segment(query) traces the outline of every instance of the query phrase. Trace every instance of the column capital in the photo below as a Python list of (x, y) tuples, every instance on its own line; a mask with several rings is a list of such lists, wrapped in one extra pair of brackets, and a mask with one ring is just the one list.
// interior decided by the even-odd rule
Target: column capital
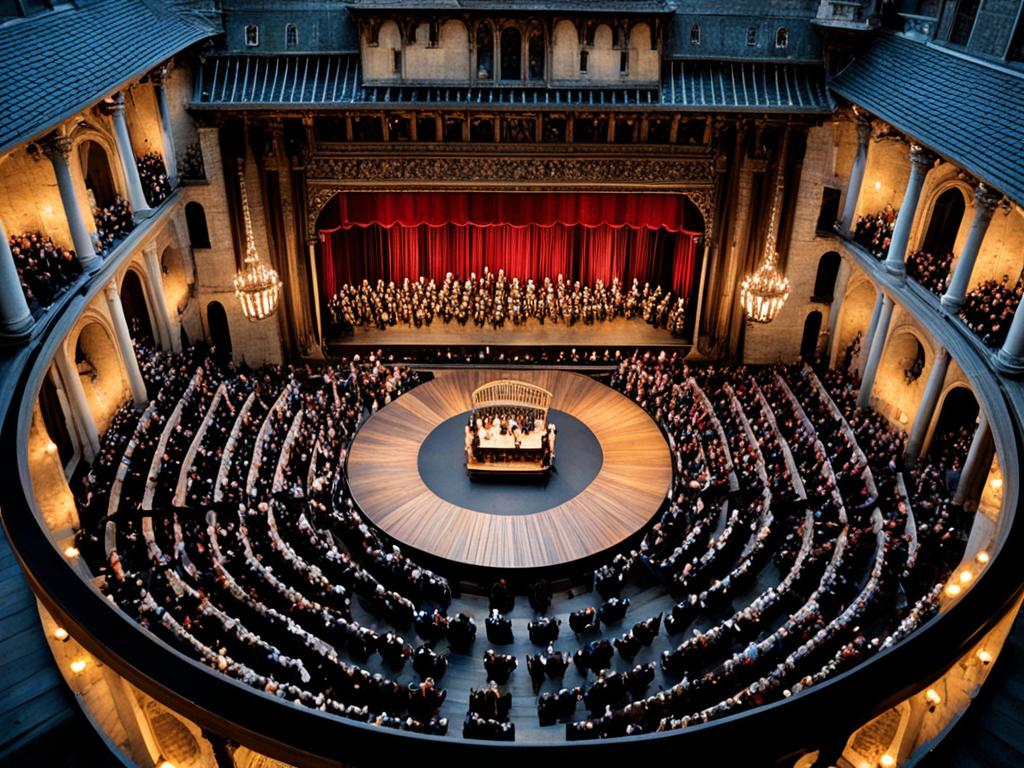
[(143, 254), (146, 258), (155, 258), (158, 253), (158, 248), (156, 242), (151, 242), (142, 246), (142, 250)]
[(912, 142), (910, 145), (909, 158), (911, 163), (916, 167), (926, 171), (933, 165), (936, 159), (936, 155), (919, 144)]
[(155, 87), (162, 87), (170, 77), (170, 73), (171, 67), (169, 63), (165, 63), (158, 66), (149, 72), (148, 77)]
[(119, 91), (112, 96), (109, 106), (109, 110), (111, 114), (119, 113), (123, 115), (125, 111), (125, 97), (123, 91)]
[(991, 214), (1002, 200), (1003, 196), (982, 182), (977, 185), (975, 189), (975, 203), (979, 210), (984, 210)]
[(41, 141), (39, 145), (42, 149), (43, 153), (52, 160), (59, 158), (65, 162), (69, 162), (72, 145), (72, 141), (68, 136), (55, 132), (50, 134)]
[(872, 132), (872, 125), (870, 119), (864, 116), (858, 115), (858, 119), (856, 121), (856, 130), (859, 144), (866, 145), (870, 140)]
[(108, 301), (114, 301), (119, 299), (119, 290), (115, 279), (111, 279), (104, 287), (105, 294)]

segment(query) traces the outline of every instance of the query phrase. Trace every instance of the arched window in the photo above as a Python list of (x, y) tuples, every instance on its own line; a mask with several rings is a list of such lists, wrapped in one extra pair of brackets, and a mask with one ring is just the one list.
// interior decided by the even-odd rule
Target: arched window
[(492, 26), (487, 22), (478, 24), (476, 38), (477, 72), (477, 80), (492, 80), (494, 71), (494, 40)]
[(788, 47), (788, 30), (784, 27), (777, 28), (775, 39), (775, 48), (784, 49)]
[(699, 24), (693, 24), (690, 31), (690, 45), (700, 45), (701, 41), (701, 28)]
[(934, 256), (943, 256), (953, 252), (956, 240), (965, 210), (965, 199), (963, 193), (957, 187), (953, 187), (940, 194), (935, 203), (924, 239), (922, 243), (921, 250)]
[(292, 23), (286, 24), (285, 35), (287, 48), (296, 48), (298, 45), (298, 33), (297, 26)]
[(528, 59), (527, 64), (528, 79), (532, 81), (539, 81), (544, 80), (545, 72), (545, 61), (546, 55), (543, 30), (538, 26), (533, 26), (528, 33), (527, 52)]
[(117, 193), (112, 176), (110, 163), (106, 152), (100, 144), (91, 140), (86, 140), (80, 145), (79, 152), (86, 189), (90, 192), (92, 198), (90, 202), (93, 207), (103, 208), (112, 204)]
[(949, 42), (959, 45), (966, 45), (969, 41), (980, 5), (980, 0), (958, 0), (949, 36)]
[(189, 235), (190, 244), (192, 248), (210, 248), (210, 242), (206, 218), (203, 207), (199, 203), (193, 202), (189, 202), (185, 207), (186, 222)]
[(746, 45), (749, 47), (755, 47), (757, 44), (757, 28), (753, 26), (747, 27), (746, 40)]
[(820, 311), (815, 310), (807, 315), (805, 319), (800, 352), (801, 357), (809, 362), (814, 362), (817, 357), (818, 341), (823, 317)]
[(831, 302), (834, 297), (835, 284), (841, 262), (841, 256), (836, 251), (830, 251), (820, 256), (814, 288), (813, 298), (818, 301), (825, 302)]
[(207, 307), (207, 318), (211, 343), (215, 348), (218, 356), (224, 358), (230, 357), (232, 347), (230, 329), (225, 309), (219, 301), (212, 301)]
[(143, 342), (151, 346), (156, 345), (144, 287), (138, 274), (130, 269), (125, 276), (120, 289), (120, 299), (127, 324), (132, 338), (138, 342)]
[(514, 81), (522, 79), (522, 36), (520, 30), (513, 25), (502, 30), (500, 41), (500, 62), (501, 66), (500, 79), (504, 81)]
[(246, 47), (255, 47), (259, 45), (259, 28), (255, 25), (247, 25), (244, 30)]

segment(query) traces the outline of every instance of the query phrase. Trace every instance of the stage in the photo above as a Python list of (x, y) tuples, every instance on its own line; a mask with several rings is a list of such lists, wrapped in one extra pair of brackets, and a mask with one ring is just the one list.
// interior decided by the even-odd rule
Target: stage
[(628, 539), (657, 514), (670, 488), (672, 469), (668, 445), (654, 421), (633, 401), (589, 377), (562, 371), (518, 371), (516, 377), (547, 389), (553, 394), (549, 419), (558, 429), (556, 469), (547, 484), (497, 480), (476, 484), (465, 475), (463, 428), (471, 408), (470, 394), (480, 385), (504, 377), (500, 371), (479, 368), (442, 371), (431, 381), (396, 399), (367, 420), (356, 435), (347, 460), (348, 484), (354, 500), (368, 520), (400, 544), (448, 561), (488, 569), (532, 569), (566, 564), (587, 559)]
[(497, 328), (436, 321), (418, 328), (413, 325), (394, 325), (382, 330), (374, 328), (356, 328), (351, 335), (329, 336), (328, 343), (331, 348), (404, 346), (451, 347), (475, 346), (615, 348), (644, 347), (689, 347), (692, 339), (675, 336), (665, 329), (656, 328), (640, 318), (627, 319), (620, 317), (610, 321), (602, 321), (589, 324), (578, 322), (573, 325), (549, 322), (542, 323), (532, 318), (518, 326), (507, 323), (502, 327)]

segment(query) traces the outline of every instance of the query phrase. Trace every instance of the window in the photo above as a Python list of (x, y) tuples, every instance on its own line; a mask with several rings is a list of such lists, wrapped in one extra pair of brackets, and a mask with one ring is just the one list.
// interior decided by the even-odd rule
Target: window
[(839, 217), (839, 206), (842, 193), (839, 189), (827, 186), (823, 188), (822, 197), (816, 228), (817, 232), (831, 233)]
[(298, 33), (297, 26), (290, 23), (286, 25), (285, 34), (287, 48), (296, 48), (298, 45)]
[(629, 71), (629, 50), (624, 50), (620, 52), (620, 58), (619, 69), (620, 75), (627, 75)]
[(477, 80), (491, 80), (493, 76), (494, 52), (494, 41), (492, 29), (489, 23), (480, 23), (477, 29), (476, 43), (477, 57)]
[(746, 39), (746, 45), (749, 47), (755, 47), (757, 44), (757, 28), (753, 26), (747, 28)]
[(690, 45), (700, 45), (701, 41), (701, 29), (699, 24), (693, 24), (690, 31)]
[(546, 54), (543, 30), (535, 26), (530, 29), (527, 40), (527, 71), (528, 79), (532, 81), (544, 80), (545, 58)]
[(208, 228), (204, 210), (200, 204), (195, 202), (190, 202), (185, 207), (186, 224), (189, 236), (190, 244), (193, 249), (210, 247), (210, 240)]
[(522, 34), (517, 27), (510, 26), (502, 30), (500, 38), (500, 80), (505, 81), (517, 81), (522, 79)]
[(959, 45), (966, 45), (969, 41), (981, 0), (958, 0), (948, 42)]
[(775, 42), (775, 47), (779, 49), (784, 49), (788, 47), (788, 31), (785, 27), (781, 27), (776, 31)]
[(245, 28), (245, 45), (251, 47), (255, 47), (259, 45), (259, 28), (255, 25), (247, 25)]
[(580, 72), (584, 74), (588, 72), (588, 68), (589, 52), (586, 50), (580, 50), (580, 64), (579, 66)]
[(400, 49), (393, 49), (393, 72), (396, 74), (401, 74), (402, 66), (402, 53)]
[(428, 40), (427, 47), (432, 48), (438, 47), (439, 43), (439, 26), (437, 21), (430, 21), (428, 28)]

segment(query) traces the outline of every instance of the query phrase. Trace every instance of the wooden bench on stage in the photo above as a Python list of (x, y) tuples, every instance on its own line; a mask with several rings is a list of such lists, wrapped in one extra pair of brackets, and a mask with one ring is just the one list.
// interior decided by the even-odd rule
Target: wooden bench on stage
[[(473, 408), (471, 419), (475, 425), (480, 412), (525, 409), (539, 413), (534, 420), (534, 430), (520, 438), (518, 448), (512, 435), (495, 431), (488, 437), (478, 433), (477, 445), (466, 445), (466, 467), (471, 476), (498, 475), (546, 475), (549, 471), (554, 458), (553, 451), (547, 456), (545, 449), (548, 426), (547, 417), (553, 395), (543, 388), (523, 381), (504, 379), (490, 382), (474, 390), (471, 397)], [(510, 454), (516, 457), (510, 460), (502, 458)]]

